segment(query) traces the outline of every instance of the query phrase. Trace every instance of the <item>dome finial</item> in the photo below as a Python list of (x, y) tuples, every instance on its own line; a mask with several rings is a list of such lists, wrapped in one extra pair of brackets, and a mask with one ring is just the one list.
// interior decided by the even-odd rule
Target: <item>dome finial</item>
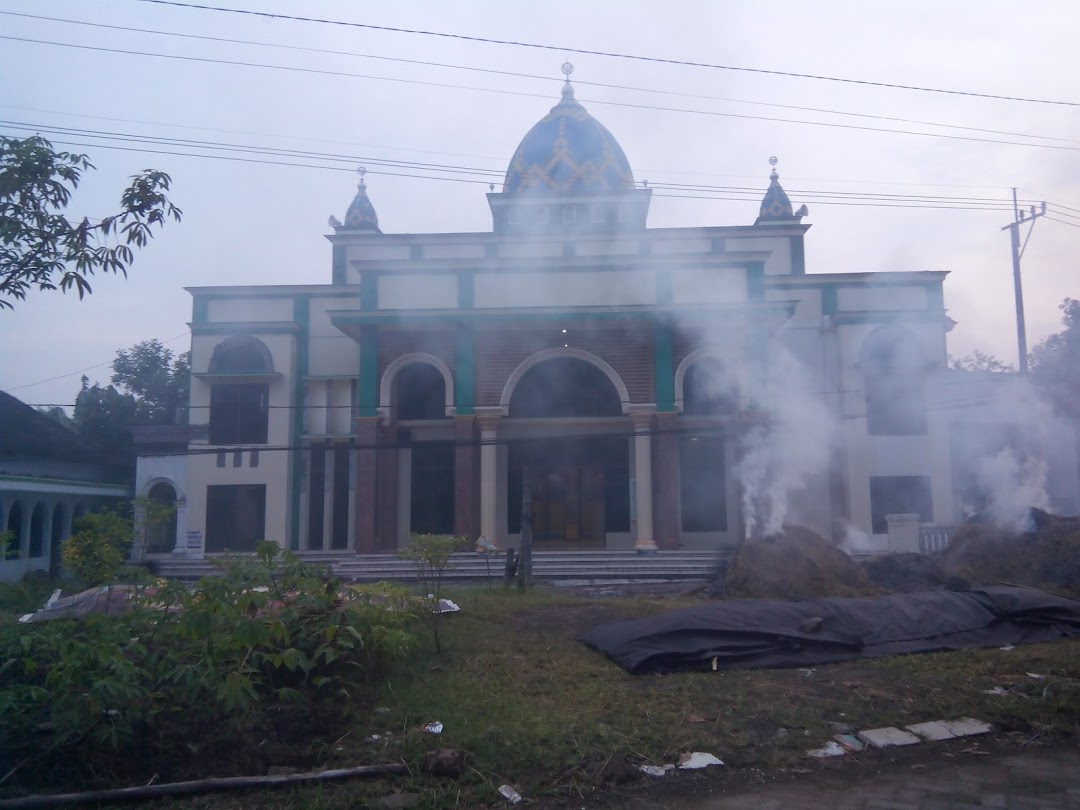
[(776, 167), (779, 159), (775, 156), (770, 156), (769, 163), (772, 168), (769, 176), (770, 183), (761, 204), (758, 217), (755, 224), (797, 221), (799, 215), (795, 214), (789, 198), (779, 182), (779, 177)]
[(562, 98), (565, 100), (574, 100), (574, 95), (573, 87), (571, 83), (570, 77), (574, 70), (574, 66), (571, 62), (567, 61), (561, 65), (561, 71), (565, 77), (565, 83), (562, 90)]
[(356, 194), (347, 211), (343, 228), (347, 229), (373, 231), (380, 233), (377, 214), (367, 194), (366, 179), (367, 169), (363, 166), (359, 166), (356, 171), (359, 178)]

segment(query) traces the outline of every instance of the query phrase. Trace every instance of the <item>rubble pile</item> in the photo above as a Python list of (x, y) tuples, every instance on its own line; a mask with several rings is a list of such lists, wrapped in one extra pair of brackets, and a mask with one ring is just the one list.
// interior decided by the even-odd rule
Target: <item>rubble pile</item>
[(827, 539), (803, 526), (785, 525), (782, 533), (773, 537), (746, 540), (727, 566), (722, 586), (711, 589), (713, 594), (731, 598), (815, 598), (820, 597), (870, 595), (878, 590), (863, 568), (850, 556)]
[(1029, 531), (1018, 534), (1001, 529), (988, 522), (977, 519), (970, 520), (955, 531), (949, 544), (940, 557), (945, 575), (965, 578), (974, 586), (1005, 582), (1080, 593), (1080, 518), (1058, 516), (1032, 507)]

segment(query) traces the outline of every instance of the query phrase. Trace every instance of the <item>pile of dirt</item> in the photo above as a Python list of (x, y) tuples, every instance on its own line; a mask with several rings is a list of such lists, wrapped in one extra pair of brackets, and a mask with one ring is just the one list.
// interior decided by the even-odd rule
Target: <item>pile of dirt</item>
[(1030, 530), (1022, 533), (1010, 532), (978, 519), (971, 520), (956, 529), (948, 546), (940, 557), (946, 575), (962, 577), (975, 586), (1004, 582), (1068, 591), (1074, 593), (1080, 592), (1080, 518), (1057, 516), (1033, 507), (1031, 511)]
[(862, 566), (872, 581), (884, 590), (892, 592), (911, 592), (937, 590), (946, 585), (947, 577), (938, 559), (931, 555), (910, 552), (883, 555), (862, 561)]
[(860, 565), (830, 541), (808, 528), (786, 524), (781, 535), (767, 538), (746, 540), (727, 567), (722, 585), (718, 581), (711, 590), (712, 594), (732, 598), (807, 598), (866, 595), (877, 593), (877, 588)]

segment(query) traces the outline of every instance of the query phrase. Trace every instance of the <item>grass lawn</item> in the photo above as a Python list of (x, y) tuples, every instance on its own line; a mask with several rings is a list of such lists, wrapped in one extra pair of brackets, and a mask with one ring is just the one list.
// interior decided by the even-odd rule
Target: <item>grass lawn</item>
[[(657, 612), (688, 604), (687, 599), (585, 599), (544, 589), (529, 593), (474, 590), (450, 594), (463, 610), (444, 619), (444, 655), (419, 655), (396, 677), (381, 688), (373, 705), (384, 711), (364, 711), (343, 739), (312, 739), (296, 760), (334, 767), (405, 760), (414, 776), (397, 781), (355, 782), (285, 791), (208, 796), (170, 803), (183, 808), (364, 808), (395, 790), (420, 795), (422, 808), (505, 806), (495, 792), (502, 783), (514, 784), (527, 798), (555, 805), (627, 794), (650, 782), (644, 777), (632, 782), (633, 764), (674, 762), (685, 750), (714, 752), (733, 770), (821, 767), (804, 754), (834, 733), (829, 723), (845, 723), (861, 728), (970, 716), (993, 722), (1002, 732), (1023, 732), (1026, 738), (1075, 735), (1080, 728), (1080, 642), (894, 658), (823, 666), (809, 673), (797, 670), (767, 670), (632, 677), (574, 640), (577, 632), (602, 621)], [(469, 765), (460, 780), (437, 779), (420, 772), (425, 751), (439, 747), (463, 748)], [(436, 719), (445, 725), (441, 736), (423, 733), (420, 726)], [(985, 694), (996, 685), (1009, 690), (1005, 697)]]
[[(525, 593), (495, 588), (450, 592), (462, 612), (443, 617), (443, 654), (436, 657), (428, 630), (424, 647), (360, 706), (343, 706), (331, 723), (317, 720), (294, 732), (290, 745), (265, 745), (263, 761), (305, 769), (405, 761), (413, 774), (405, 779), (344, 782), (314, 787), (212, 795), (160, 803), (181, 808), (368, 808), (395, 790), (420, 796), (417, 808), (505, 807), (496, 790), (507, 782), (538, 805), (622, 804), (628, 796), (659, 786), (636, 771), (636, 764), (673, 762), (686, 751), (712, 751), (729, 766), (718, 773), (682, 773), (663, 782), (687, 786), (749, 773), (836, 766), (805, 758), (806, 749), (823, 744), (841, 723), (860, 728), (971, 716), (992, 722), (1003, 732), (1017, 732), (1017, 741), (1080, 735), (1080, 642), (881, 659), (823, 666), (812, 671), (767, 670), (631, 676), (576, 641), (577, 633), (600, 622), (659, 612), (694, 603), (692, 598), (586, 598), (544, 588)], [(440, 747), (465, 749), (468, 768), (459, 780), (439, 779), (421, 772), (425, 752)], [(0, 622), (44, 603), (52, 582), (0, 589)], [(205, 757), (176, 763), (175, 773), (192, 778), (235, 774), (224, 760)], [(236, 749), (267, 742), (250, 736), (221, 742)], [(436, 719), (445, 725), (441, 735), (424, 734), (421, 726)], [(1004, 697), (985, 693), (996, 686), (1008, 690)], [(102, 775), (104, 784), (127, 784)], [(204, 741), (185, 743), (195, 752)]]

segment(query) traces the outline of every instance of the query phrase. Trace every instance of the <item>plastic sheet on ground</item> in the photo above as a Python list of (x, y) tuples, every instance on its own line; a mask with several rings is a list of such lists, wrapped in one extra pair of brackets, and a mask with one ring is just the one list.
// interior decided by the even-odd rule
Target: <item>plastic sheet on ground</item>
[[(603, 624), (586, 631), (580, 639), (631, 673), (762, 668), (805, 667), (839, 661), (903, 654), (1028, 644), (1080, 637), (1080, 602), (1032, 588), (997, 586), (969, 592), (929, 592), (891, 595), (879, 598), (833, 598), (793, 601), (769, 599), (718, 601), (640, 619)], [(800, 631), (800, 625), (812, 616), (824, 619), (814, 632)]]

